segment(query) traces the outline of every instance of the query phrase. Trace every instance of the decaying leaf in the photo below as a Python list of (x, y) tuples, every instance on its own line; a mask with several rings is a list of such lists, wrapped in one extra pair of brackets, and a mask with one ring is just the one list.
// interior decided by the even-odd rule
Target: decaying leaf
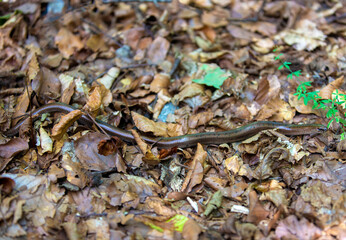
[(188, 193), (192, 190), (192, 188), (201, 182), (203, 178), (203, 166), (207, 156), (207, 154), (203, 149), (202, 145), (198, 143), (196, 153), (191, 164), (190, 165), (190, 169), (188, 172), (182, 187), (181, 191)]
[(15, 138), (13, 139), (12, 139), (6, 143), (0, 145), (0, 155), (1, 161), (0, 168), (1, 172), (12, 159), (15, 155), (23, 151), (24, 151), (28, 150), (29, 146), (27, 142), (21, 138)]
[(332, 82), (330, 83), (322, 89), (320, 90), (319, 95), (322, 99), (332, 99), (332, 95), (335, 91), (336, 90), (340, 89), (341, 86), (344, 82), (344, 77), (343, 75), (341, 76)]
[(259, 201), (257, 195), (255, 191), (251, 191), (249, 194), (249, 209), (250, 211), (247, 217), (247, 221), (250, 222), (257, 224), (261, 221), (267, 218), (269, 214), (269, 211), (265, 210)]
[(119, 154), (119, 152), (114, 153), (106, 156), (99, 154), (98, 148), (99, 142), (107, 139), (107, 136), (100, 133), (95, 132), (93, 133), (88, 133), (75, 141), (75, 153), (82, 165), (84, 169), (94, 170), (99, 171), (104, 171), (115, 168), (120, 172), (126, 172), (126, 168), (122, 158)]
[(66, 28), (61, 28), (57, 35), (55, 37), (55, 43), (58, 46), (59, 50), (64, 57), (68, 59), (76, 50), (78, 51), (82, 49), (84, 45), (78, 36), (76, 36)]
[(311, 223), (305, 218), (300, 219), (302, 220), (297, 219), (297, 217), (293, 215), (290, 215), (290, 216), (280, 221), (279, 222), (278, 226), (275, 232), (277, 237), (281, 238), (282, 237), (304, 239), (304, 240), (317, 238), (321, 236), (321, 230), (317, 227)]
[(54, 138), (56, 140), (60, 140), (67, 131), (70, 126), (82, 116), (83, 112), (79, 110), (75, 110), (62, 117), (61, 118), (58, 124), (54, 125), (52, 132), (52, 138)]
[(204, 215), (209, 216), (210, 213), (214, 210), (220, 207), (222, 202), (222, 192), (219, 190), (212, 195), (211, 199), (208, 204), (205, 210)]
[[(320, 91), (321, 100), (332, 99), (336, 92), (344, 95), (345, 49), (345, 21), (342, 1), (179, 0), (163, 4), (121, 2), (114, 4), (104, 1), (70, 1), (69, 6), (60, 6), (53, 1), (0, 1), (0, 129), (6, 132), (31, 111), (38, 111), (44, 114), (29, 117), (19, 128), (18, 137), (0, 135), (1, 236), (5, 238), (136, 239), (261, 239), (269, 238), (310, 239), (344, 239), (345, 219), (345, 145), (337, 135), (341, 131), (330, 131), (312, 135), (301, 131), (301, 136), (286, 136), (276, 131), (263, 131), (243, 141), (230, 144), (208, 144), (163, 150), (144, 141), (142, 136), (167, 137), (199, 133), (219, 131), (231, 129), (261, 120), (298, 124), (303, 123), (327, 123), (325, 111), (307, 106), (293, 95), (300, 84), (310, 81), (307, 91)], [(135, 141), (123, 141), (115, 137), (84, 130), (84, 120), (69, 135), (65, 134), (82, 113), (77, 111), (64, 116), (52, 129), (51, 121), (59, 115), (60, 107), (53, 102), (62, 102), (87, 111), (94, 118), (118, 127), (111, 132), (120, 133), (135, 128), (132, 132)], [(279, 69), (282, 63), (294, 71), (301, 70), (299, 76)], [(344, 117), (344, 105), (338, 105), (336, 116)], [(40, 133), (36, 139), (28, 131), (38, 129)], [(199, 135), (193, 135), (181, 140), (189, 141)], [(241, 131), (245, 138), (251, 135)], [(15, 127), (11, 133), (18, 134)]]
[(327, 44), (324, 42), (326, 37), (321, 30), (318, 29), (317, 24), (307, 19), (302, 19), (296, 24), (296, 28), (287, 30), (280, 33), (276, 35), (275, 39), (283, 39), (287, 44), (292, 45), (299, 51), (306, 49), (309, 51), (311, 51), (320, 46), (324, 46)]

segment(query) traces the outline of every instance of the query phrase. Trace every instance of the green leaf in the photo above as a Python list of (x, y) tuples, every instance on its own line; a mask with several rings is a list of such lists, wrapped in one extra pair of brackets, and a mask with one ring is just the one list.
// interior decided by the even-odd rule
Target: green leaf
[(339, 136), (341, 136), (341, 140), (344, 140), (345, 138), (345, 132), (344, 132)]
[(314, 101), (314, 106), (313, 104), (312, 109), (318, 109), (319, 105), (320, 104), (316, 101)]
[(281, 53), (273, 59), (277, 60), (281, 59), (279, 58), (284, 54)]
[(340, 105), (344, 103), (346, 102), (344, 101), (337, 101), (336, 99), (335, 103), (339, 105)]
[(284, 62), (283, 65), (288, 69), (290, 69), (289, 64), (290, 66), (291, 62)]
[(144, 223), (146, 224), (151, 227), (151, 228), (156, 230), (160, 232), (161, 232), (165, 231), (160, 227), (155, 225), (156, 224), (150, 223)]
[(0, 16), (0, 26), (4, 25), (6, 22), (6, 21), (10, 19), (12, 15), (12, 13), (7, 14), (2, 16)]
[(339, 122), (343, 124), (345, 127), (346, 125), (346, 120), (342, 118), (339, 117)]
[(303, 82), (302, 85), (307, 86), (311, 86), (311, 83), (313, 82), (308, 81), (307, 82)]
[(326, 114), (327, 118), (329, 118), (334, 117), (337, 111), (335, 108), (330, 108)]
[(329, 129), (332, 123), (333, 123), (334, 119), (331, 119), (328, 124), (327, 126)]
[(320, 105), (316, 108), (318, 109), (326, 109), (327, 106), (322, 102), (319, 102)]
[(184, 225), (188, 220), (188, 218), (182, 215), (176, 214), (178, 215), (176, 215), (168, 220), (167, 219), (167, 223), (173, 221), (175, 230), (179, 232), (182, 232), (183, 230)]
[(205, 73), (204, 77), (198, 79), (194, 79), (191, 81), (201, 84), (205, 84), (205, 85), (214, 87), (218, 89), (220, 88), (224, 81), (232, 75), (229, 71), (225, 71), (218, 67), (215, 68), (214, 65), (203, 64), (201, 68), (201, 70), (205, 72)]
[(304, 104), (307, 105), (308, 105), (308, 102), (312, 99), (308, 96), (310, 95), (304, 95)]
[(297, 77), (299, 77), (301, 74), (301, 70), (299, 70), (292, 73)]

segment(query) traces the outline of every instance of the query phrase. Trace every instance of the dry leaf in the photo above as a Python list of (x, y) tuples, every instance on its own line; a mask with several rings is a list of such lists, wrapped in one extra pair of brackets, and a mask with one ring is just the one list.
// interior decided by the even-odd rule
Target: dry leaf
[(190, 117), (188, 123), (188, 127), (194, 129), (198, 126), (207, 125), (214, 117), (214, 113), (210, 111), (205, 111), (207, 112), (202, 112), (197, 114)]
[(137, 128), (144, 132), (150, 132), (154, 133), (155, 136), (166, 137), (168, 137), (167, 130), (167, 124), (162, 122), (155, 122), (135, 112), (131, 112), (131, 115), (135, 124)]
[(52, 152), (53, 148), (53, 141), (50, 137), (48, 133), (44, 130), (42, 126), (41, 126), (39, 130), (40, 134), (40, 146), (42, 149), (43, 150), (39, 153), (42, 155), (44, 153), (48, 152)]
[(261, 221), (267, 218), (270, 212), (264, 209), (260, 202), (259, 201), (257, 195), (255, 191), (251, 191), (249, 194), (249, 209), (250, 211), (248, 216), (247, 217), (247, 221), (250, 222), (257, 224)]
[(111, 87), (115, 79), (119, 76), (120, 70), (118, 67), (113, 67), (108, 70), (108, 72), (101, 78), (97, 79), (97, 83), (98, 82), (105, 86), (105, 88), (109, 90)]
[(199, 235), (202, 231), (202, 229), (194, 220), (190, 219), (184, 224), (184, 225), (182, 234), (185, 240), (186, 239), (193, 240), (197, 240), (199, 239)]
[(86, 44), (87, 47), (91, 49), (91, 50), (95, 52), (100, 51), (106, 51), (108, 49), (106, 45), (104, 40), (104, 36), (102, 35), (91, 35), (87, 41)]
[(322, 47), (326, 45), (325, 41), (326, 37), (322, 31), (318, 29), (317, 24), (307, 19), (301, 19), (296, 25), (296, 29), (289, 29), (281, 32), (273, 38), (276, 40), (283, 40), (289, 45), (293, 45), (294, 48), (299, 51), (306, 49), (310, 52), (318, 47), (322, 46)]
[(98, 146), (100, 142), (108, 139), (108, 137), (100, 133), (92, 132), (93, 133), (88, 133), (81, 137), (75, 141), (75, 153), (82, 165), (84, 169), (100, 171), (104, 171), (115, 168), (120, 172), (126, 172), (126, 167), (121, 156), (120, 156), (118, 151), (110, 155), (105, 156), (100, 154), (99, 155)]
[(51, 133), (52, 138), (56, 140), (60, 140), (67, 131), (70, 126), (82, 116), (82, 111), (78, 110), (74, 110), (62, 117), (61, 118), (58, 124), (55, 124), (52, 130), (52, 135)]
[(137, 28), (132, 28), (127, 30), (123, 32), (124, 36), (124, 42), (125, 44), (130, 46), (133, 49), (137, 49), (138, 44), (140, 40), (144, 35), (144, 28), (142, 27), (135, 27)]
[(153, 80), (150, 85), (150, 90), (153, 92), (157, 93), (164, 89), (168, 89), (168, 87), (170, 83), (170, 76), (168, 74), (164, 74), (160, 73), (155, 75)]
[(225, 26), (229, 25), (228, 24), (227, 17), (227, 11), (224, 11), (221, 7), (221, 9), (210, 11), (209, 12), (205, 11), (203, 13), (201, 19), (203, 24), (210, 27), (215, 28)]
[(111, 94), (109, 89), (108, 89), (103, 85), (97, 85), (95, 84), (93, 89), (92, 89), (91, 93), (88, 98), (88, 100), (85, 106), (84, 105), (84, 110), (88, 111), (90, 113), (94, 116), (96, 116), (102, 105), (103, 106), (108, 106), (112, 99), (112, 94)]
[(1, 172), (12, 159), (14, 156), (23, 151), (25, 151), (29, 149), (29, 146), (27, 142), (21, 138), (14, 138), (4, 144), (0, 144), (0, 170)]
[(161, 112), (161, 111), (166, 104), (167, 103), (171, 101), (171, 97), (167, 89), (162, 89), (157, 95), (158, 98), (154, 108), (153, 111), (153, 119), (157, 120)]
[(180, 191), (187, 193), (191, 192), (192, 188), (198, 184), (200, 184), (203, 178), (203, 167), (206, 160), (207, 154), (207, 152), (203, 149), (202, 145), (198, 143), (196, 152), (192, 162), (190, 165), (190, 169), (188, 172), (182, 187)]
[(184, 85), (179, 93), (180, 94), (175, 95), (172, 100), (173, 104), (177, 105), (178, 103), (186, 98), (195, 97), (193, 96), (200, 95), (204, 95), (205, 93), (204, 85), (199, 84), (195, 83), (190, 83)]
[(316, 116), (321, 116), (325, 115), (321, 109), (312, 109), (313, 104), (310, 100), (307, 105), (304, 104), (304, 100), (302, 99), (298, 100), (298, 97), (293, 95), (294, 94), (289, 94), (289, 104), (290, 106), (295, 108), (299, 113), (308, 114), (312, 113), (318, 115)]
[(148, 50), (148, 57), (153, 63), (158, 64), (159, 64), (165, 60), (166, 56), (170, 46), (170, 43), (164, 38), (160, 36), (158, 36), (152, 43), (149, 47)]
[(275, 231), (276, 237), (280, 238), (299, 239), (305, 240), (314, 239), (318, 239), (321, 235), (322, 233), (320, 229), (310, 222), (304, 218), (300, 220), (298, 220), (296, 216), (292, 215), (290, 215), (290, 216), (284, 219), (279, 221), (278, 225)]
[(336, 90), (340, 89), (341, 86), (344, 82), (344, 75), (341, 76), (323, 88), (322, 88), (318, 94), (322, 99), (332, 99), (332, 95), (335, 91)]
[(61, 28), (58, 33), (55, 37), (55, 42), (64, 58), (68, 59), (71, 55), (82, 49), (84, 45), (78, 36), (77, 36), (72, 33), (66, 28)]

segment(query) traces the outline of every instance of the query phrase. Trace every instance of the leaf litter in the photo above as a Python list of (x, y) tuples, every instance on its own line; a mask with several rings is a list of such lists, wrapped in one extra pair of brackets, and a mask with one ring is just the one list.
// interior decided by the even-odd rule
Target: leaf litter
[[(310, 109), (293, 95), (299, 82), (277, 69), (272, 51), (276, 45), (295, 71), (302, 69), (301, 81), (313, 81), (311, 89), (321, 90), (320, 97), (329, 100), (335, 91), (345, 94), (345, 11), (342, 1), (252, 1), (228, 0), (198, 1), (174, 0), (170, 3), (117, 3), (74, 1), (61, 10), (51, 11), (53, 2), (30, 1), (26, 3), (19, 1), (0, 2), (0, 71), (1, 85), (0, 130), (3, 134), (23, 116), (39, 106), (57, 102), (69, 104), (81, 110), (67, 115), (58, 112), (43, 115), (22, 125), (17, 137), (10, 138), (2, 134), (0, 140), (1, 175), (0, 180), (0, 233), (8, 238), (25, 238), (170, 239), (345, 239), (345, 141), (339, 141), (337, 125), (331, 125), (332, 130), (320, 135), (288, 137), (273, 131), (264, 131), (240, 143), (203, 146), (199, 144), (190, 148), (160, 149), (143, 141), (140, 134), (162, 137), (227, 130), (251, 122), (263, 120), (297, 123), (306, 122), (326, 123), (324, 112)], [(133, 132), (135, 142), (125, 142), (104, 134), (97, 126), (87, 126), (77, 121), (86, 112), (91, 117)], [(344, 106), (339, 110), (345, 114)]]

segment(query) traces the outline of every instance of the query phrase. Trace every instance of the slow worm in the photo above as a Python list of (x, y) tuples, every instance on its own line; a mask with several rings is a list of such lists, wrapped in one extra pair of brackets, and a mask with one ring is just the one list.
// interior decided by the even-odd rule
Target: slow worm
[[(149, 143), (154, 143), (159, 147), (165, 148), (178, 147), (189, 147), (194, 146), (198, 143), (205, 144), (217, 144), (237, 142), (247, 139), (253, 136), (263, 130), (272, 129), (277, 129), (278, 132), (289, 136), (315, 134), (328, 130), (325, 126), (318, 124), (290, 124), (268, 121), (258, 121), (232, 130), (219, 132), (208, 132), (184, 135), (175, 137), (168, 137), (160, 138), (141, 136), (143, 140)], [(51, 103), (38, 108), (31, 113), (34, 119), (43, 113), (56, 112), (62, 112), (67, 113), (77, 109), (72, 106), (61, 103)], [(134, 137), (130, 132), (110, 125), (101, 121), (97, 121), (100, 127), (101, 127), (109, 134), (120, 138), (129, 142), (134, 142)], [(13, 128), (4, 133), (9, 136), (15, 136), (19, 131), (20, 127), (24, 122), (27, 117), (18, 122)], [(79, 121), (85, 124), (91, 125), (94, 123), (85, 114), (77, 121)]]

